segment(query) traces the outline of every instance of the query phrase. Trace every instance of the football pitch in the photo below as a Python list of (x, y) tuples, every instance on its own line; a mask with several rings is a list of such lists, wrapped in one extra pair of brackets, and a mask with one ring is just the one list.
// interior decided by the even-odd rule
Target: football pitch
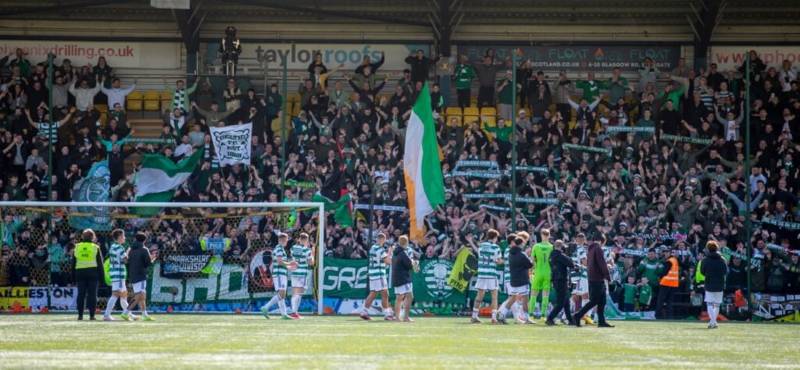
[(268, 320), (255, 315), (155, 315), (155, 322), (79, 322), (71, 315), (52, 314), (48, 315), (0, 315), (0, 368), (356, 368), (360, 369), (381, 368), (599, 368), (761, 368), (765, 367), (800, 368), (800, 326), (789, 324), (763, 324), (723, 323), (718, 330), (708, 330), (701, 322), (613, 322), (617, 328), (603, 329), (591, 326), (579, 328), (563, 326), (547, 327), (542, 324), (497, 326), (468, 324), (465, 318), (418, 318), (411, 324), (378, 321), (364, 322), (355, 317), (307, 317), (298, 321)]

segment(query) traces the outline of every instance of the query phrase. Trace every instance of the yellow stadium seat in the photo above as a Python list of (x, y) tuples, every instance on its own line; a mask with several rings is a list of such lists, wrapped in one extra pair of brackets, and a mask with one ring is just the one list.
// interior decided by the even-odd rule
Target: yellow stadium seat
[(145, 100), (143, 105), (143, 109), (146, 111), (159, 111), (160, 109), (160, 100)]
[(464, 108), (463, 113), (464, 116), (476, 116), (480, 115), (480, 112), (478, 108), (476, 107), (471, 107), (473, 106)]
[(447, 125), (451, 127), (457, 127), (462, 125), (463, 124), (463, 120), (461, 115), (448, 115), (447, 118)]
[(166, 90), (160, 92), (160, 98), (163, 102), (163, 100), (167, 100), (171, 101), (173, 97), (171, 92)]
[(143, 98), (144, 102), (143, 103), (143, 110), (148, 111), (159, 111), (160, 107), (160, 102), (161, 94), (157, 91), (148, 91), (144, 93)]
[(463, 118), (463, 123), (466, 124), (470, 124), (475, 122), (479, 122), (479, 116), (477, 115), (465, 115)]
[(293, 117), (298, 116), (301, 110), (301, 104), (298, 102), (297, 102), (293, 104), (293, 107), (291, 115)]
[(447, 107), (445, 111), (445, 113), (447, 116), (451, 116), (455, 115), (460, 116), (463, 114), (461, 108), (459, 107)]
[(143, 102), (142, 95), (138, 94), (134, 96), (133, 94), (129, 94), (126, 100), (127, 110), (130, 111), (142, 111), (143, 109)]
[(484, 107), (480, 109), (480, 115), (485, 116), (497, 116), (497, 111), (495, 107)]
[(159, 92), (155, 91), (148, 91), (143, 94), (143, 100), (160, 100), (161, 97)]
[(300, 94), (298, 93), (289, 93), (288, 95), (288, 99), (286, 99), (290, 102), (299, 102), (300, 100)]
[(486, 125), (484, 126), (491, 127), (495, 127), (496, 125), (496, 117), (494, 116), (481, 116), (481, 122)]
[(94, 107), (98, 112), (103, 113), (108, 112), (108, 106), (105, 104), (95, 104)]
[(170, 107), (172, 103), (172, 99), (171, 98), (169, 99), (161, 99), (161, 109), (164, 110), (168, 110)]

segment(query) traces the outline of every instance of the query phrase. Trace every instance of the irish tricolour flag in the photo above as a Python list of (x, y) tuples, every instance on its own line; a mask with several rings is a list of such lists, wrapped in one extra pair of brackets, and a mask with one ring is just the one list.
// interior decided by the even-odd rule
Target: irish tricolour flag
[(184, 159), (177, 163), (162, 155), (158, 154), (144, 154), (141, 168), (137, 173), (135, 178), (136, 192), (136, 202), (167, 202), (171, 200), (176, 189), (188, 179), (196, 167), (203, 155), (203, 149), (199, 148), (189, 157)]
[(405, 148), (403, 160), (404, 168), (404, 177), (408, 195), (408, 203), (410, 214), (410, 236), (412, 240), (420, 241), (425, 235), (424, 217), (433, 212), (434, 208), (444, 204), (444, 187), (440, 161), (429, 88), (425, 83), (414, 105), (408, 124), (405, 141)]

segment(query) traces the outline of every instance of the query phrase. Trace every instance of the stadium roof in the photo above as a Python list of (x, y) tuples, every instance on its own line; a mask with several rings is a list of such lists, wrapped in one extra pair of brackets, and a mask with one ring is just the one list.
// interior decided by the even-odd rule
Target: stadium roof
[[(521, 25), (540, 24), (563, 24), (567, 23), (609, 25), (684, 25), (690, 29), (690, 21), (695, 21), (705, 2), (700, 0), (462, 0), (450, 1), (453, 13), (460, 17), (460, 25), (481, 24)], [(191, 0), (193, 6), (213, 15), (213, 22), (284, 22), (292, 20), (315, 23), (349, 20), (356, 22), (367, 21), (427, 26), (436, 15), (436, 8), (442, 0), (303, 0), (281, 1), (253, 0)], [(20, 19), (85, 20), (111, 19), (122, 20), (162, 21), (175, 20), (171, 11), (150, 7), (150, 0), (5, 0), (0, 3), (0, 17)], [(718, 0), (722, 10), (718, 25), (795, 25), (800, 17), (800, 7), (797, 0)]]

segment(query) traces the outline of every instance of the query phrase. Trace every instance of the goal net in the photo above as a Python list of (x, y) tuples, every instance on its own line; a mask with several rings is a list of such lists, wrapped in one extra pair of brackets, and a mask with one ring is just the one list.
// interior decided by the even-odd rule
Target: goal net
[[(94, 229), (104, 257), (112, 243), (110, 236), (112, 229), (122, 229), (126, 236), (126, 247), (131, 245), (140, 231), (148, 237), (145, 244), (155, 258), (147, 283), (148, 309), (153, 311), (200, 312), (254, 312), (275, 294), (269, 263), (273, 252), (278, 246), (278, 232), (287, 233), (290, 239), (286, 251), (289, 256), (301, 233), (307, 233), (316, 263), (306, 275), (306, 288), (300, 311), (323, 313), (323, 291), (321, 287), (324, 250), (324, 204), (308, 202), (282, 203), (117, 203), (61, 202), (0, 202), (0, 232), (3, 254), (0, 270), (0, 309), (10, 309), (14, 302), (35, 311), (43, 308), (68, 310), (74, 308), (74, 280), (72, 272), (72, 251), (84, 228)], [(102, 307), (111, 289), (101, 281), (99, 302)]]

